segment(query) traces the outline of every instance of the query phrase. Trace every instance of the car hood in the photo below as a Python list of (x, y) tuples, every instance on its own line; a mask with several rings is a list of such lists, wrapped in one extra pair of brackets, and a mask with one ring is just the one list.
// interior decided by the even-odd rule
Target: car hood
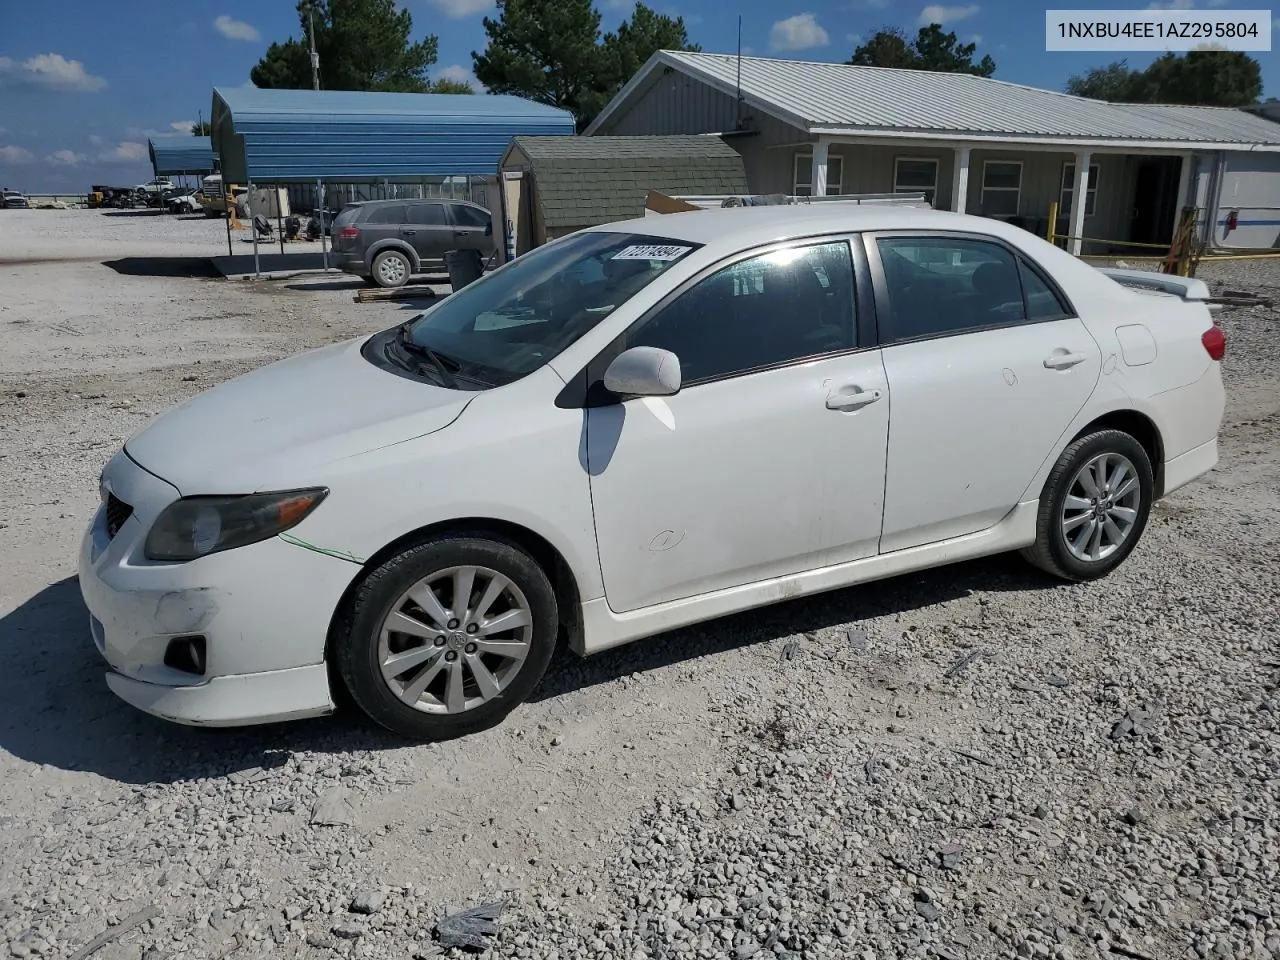
[(323, 465), (443, 429), (460, 415), (475, 394), (437, 387), (381, 370), (359, 355), (365, 337), (300, 354), (258, 369), (194, 397), (164, 413), (126, 441), (125, 450), (141, 467), (174, 485), (185, 496), (204, 494), (239, 494), (324, 483)]

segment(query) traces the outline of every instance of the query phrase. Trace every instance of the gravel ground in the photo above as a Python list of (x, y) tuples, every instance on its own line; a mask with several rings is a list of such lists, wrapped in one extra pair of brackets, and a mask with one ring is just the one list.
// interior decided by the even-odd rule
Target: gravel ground
[[(496, 730), (451, 744), (409, 748), (348, 717), (237, 731), (192, 731), (138, 715), (106, 692), (74, 581), (75, 544), (94, 507), (99, 466), (147, 417), (208, 386), (275, 358), (396, 322), (409, 304), (352, 304), (353, 282), (333, 277), (248, 285), (204, 278), (181, 257), (219, 254), (205, 222), (8, 211), (0, 222), (0, 521), (0, 834), (0, 956), (68, 958), (110, 930), (94, 960), (285, 957), (424, 958), (442, 953), (435, 931), (443, 915), (484, 903), (505, 905), (494, 925), (470, 928), (490, 957), (1072, 958), (1280, 958), (1280, 564), (1280, 310), (1262, 307), (1226, 312), (1228, 405), (1220, 469), (1157, 506), (1141, 548), (1114, 576), (1090, 585), (1058, 586), (1007, 557), (968, 563), (736, 616), (580, 661), (561, 655), (532, 701)], [(1280, 295), (1280, 262), (1203, 265), (1210, 283)]]

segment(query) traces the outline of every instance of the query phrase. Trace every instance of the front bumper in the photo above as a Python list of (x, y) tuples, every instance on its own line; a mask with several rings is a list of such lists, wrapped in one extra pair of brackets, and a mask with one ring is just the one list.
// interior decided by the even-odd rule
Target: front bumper
[[(323, 655), (330, 621), (344, 592), (359, 571), (357, 564), (296, 546), (277, 538), (184, 563), (157, 563), (146, 559), (143, 548), (146, 532), (160, 511), (179, 496), (176, 489), (142, 469), (122, 453), (112, 460), (104, 474), (104, 484), (122, 502), (134, 508), (113, 538), (107, 533), (107, 507), (100, 507), (82, 540), (79, 561), (80, 590), (91, 615), (92, 639), (109, 666), (108, 685), (117, 695), (138, 708), (170, 720), (193, 724), (236, 725), (277, 721), (327, 713), (334, 709)], [(204, 637), (206, 654), (202, 675), (165, 665), (165, 652), (174, 637)]]

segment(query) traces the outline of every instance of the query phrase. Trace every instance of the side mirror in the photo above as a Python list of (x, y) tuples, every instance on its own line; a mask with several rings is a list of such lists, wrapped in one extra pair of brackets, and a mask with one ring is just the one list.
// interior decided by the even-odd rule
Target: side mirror
[(640, 346), (627, 349), (616, 357), (607, 367), (603, 380), (606, 389), (616, 394), (635, 396), (672, 396), (681, 389), (681, 374), (679, 358), (673, 353), (660, 348)]

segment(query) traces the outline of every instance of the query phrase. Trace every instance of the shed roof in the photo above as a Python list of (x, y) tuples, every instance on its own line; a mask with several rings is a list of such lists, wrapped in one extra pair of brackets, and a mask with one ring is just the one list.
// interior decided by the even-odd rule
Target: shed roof
[(513, 96), (428, 94), (265, 89), (239, 87), (213, 89), (213, 140), (221, 158), (224, 175), (232, 182), (258, 181), (263, 183), (324, 180), (350, 182), (411, 181), (433, 176), (493, 174), (512, 137), (521, 134), (565, 136), (575, 133), (574, 119), (569, 112)]
[(211, 173), (216, 167), (211, 138), (188, 136), (152, 138), (148, 140), (148, 150), (155, 176)]
[[(843, 64), (748, 57), (741, 58), (741, 93), (746, 104), (813, 134), (935, 137), (939, 139), (995, 140), (1189, 149), (1207, 149), (1237, 146), (1280, 150), (1280, 126), (1246, 111), (1220, 108), (1109, 103), (967, 74), (856, 66)], [(585, 131), (588, 135), (608, 126), (609, 118), (658, 81), (668, 67), (731, 95), (736, 95), (739, 60), (731, 55), (657, 51)]]
[(516, 137), (503, 161), (504, 168), (522, 153), (532, 170), (538, 199), (546, 226), (552, 230), (590, 226), (643, 215), (647, 191), (652, 188), (668, 193), (700, 195), (744, 194), (749, 189), (742, 157), (719, 136), (707, 135), (649, 137)]

